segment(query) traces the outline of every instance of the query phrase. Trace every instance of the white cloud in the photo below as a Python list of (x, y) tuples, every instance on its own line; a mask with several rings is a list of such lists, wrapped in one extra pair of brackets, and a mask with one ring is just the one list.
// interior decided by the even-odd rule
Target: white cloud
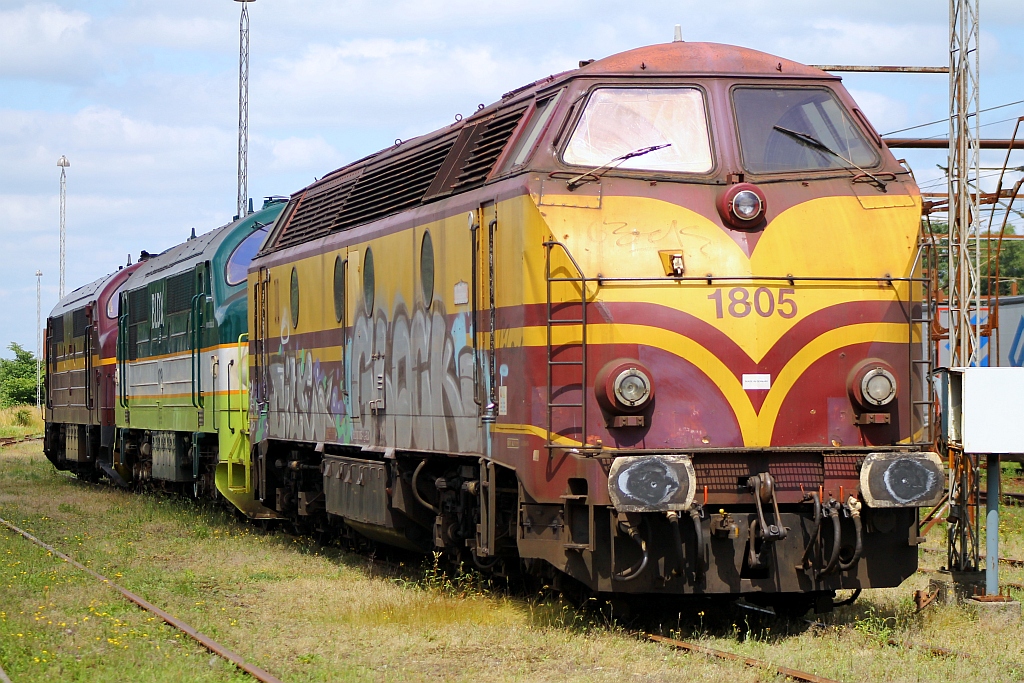
[(281, 140), (273, 141), (269, 144), (272, 160), (268, 166), (269, 170), (278, 171), (283, 170), (287, 171), (304, 170), (320, 164), (325, 168), (342, 162), (338, 151), (321, 137), (307, 138), (292, 137)]
[(35, 3), (12, 10), (0, 11), (0, 76), (25, 79), (30, 78), (63, 81), (72, 81), (97, 68), (98, 46), (89, 40), (87, 34), (91, 21), (89, 15), (80, 11), (67, 11), (50, 4)]

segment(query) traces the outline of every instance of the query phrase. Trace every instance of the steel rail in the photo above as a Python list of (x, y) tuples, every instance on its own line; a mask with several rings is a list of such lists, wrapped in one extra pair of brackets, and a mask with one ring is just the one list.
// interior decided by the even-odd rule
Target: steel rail
[(42, 440), (43, 436), (30, 436), (28, 437), (4, 437), (0, 438), (0, 447), (24, 442)]
[(758, 668), (775, 672), (790, 679), (807, 683), (840, 683), (836, 680), (818, 676), (814, 674), (773, 664), (752, 658), (688, 642), (650, 634), (643, 634), (646, 638), (652, 641), (690, 652), (703, 654), (725, 660), (741, 662), (753, 668)]
[(0, 524), (77, 568), (87, 573), (120, 593), (131, 602), (157, 616), (171, 626), (186, 634), (211, 652), (225, 659), (263, 683), (282, 683), (279, 679), (262, 669), (245, 661), (241, 656), (226, 648), (207, 636), (199, 632), (186, 623), (155, 606), (136, 594), (111, 581), (106, 577), (78, 562), (72, 558), (2, 518), (0, 518)]

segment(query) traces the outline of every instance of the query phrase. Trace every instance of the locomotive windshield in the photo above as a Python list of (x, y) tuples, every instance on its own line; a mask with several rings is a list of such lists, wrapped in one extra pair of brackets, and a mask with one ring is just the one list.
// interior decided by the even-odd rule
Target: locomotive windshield
[(246, 280), (249, 265), (261, 246), (267, 235), (267, 226), (261, 226), (249, 235), (238, 244), (231, 254), (226, 265), (225, 276), (228, 285), (233, 286), (240, 284)]
[(600, 166), (638, 149), (659, 146), (663, 148), (625, 160), (618, 168), (687, 173), (706, 173), (712, 171), (713, 163), (704, 97), (698, 88), (600, 88), (592, 94), (563, 154), (563, 161), (569, 165), (584, 166)]
[[(750, 173), (770, 173), (850, 168), (852, 164), (861, 167), (875, 166), (879, 159), (859, 128), (829, 90), (818, 88), (787, 88), (741, 87), (734, 90), (733, 99), (738, 126), (744, 167)], [(807, 143), (809, 138), (835, 152), (831, 154), (821, 146)]]

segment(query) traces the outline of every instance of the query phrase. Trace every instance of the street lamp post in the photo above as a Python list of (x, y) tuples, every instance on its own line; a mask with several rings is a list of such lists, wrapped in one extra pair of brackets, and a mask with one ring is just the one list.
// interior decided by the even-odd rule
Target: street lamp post
[(60, 194), (59, 198), (60, 212), (60, 235), (59, 278), (59, 298), (63, 299), (65, 292), (65, 270), (66, 238), (66, 170), (70, 165), (66, 156), (62, 155), (57, 162), (57, 166), (61, 169), (60, 174)]

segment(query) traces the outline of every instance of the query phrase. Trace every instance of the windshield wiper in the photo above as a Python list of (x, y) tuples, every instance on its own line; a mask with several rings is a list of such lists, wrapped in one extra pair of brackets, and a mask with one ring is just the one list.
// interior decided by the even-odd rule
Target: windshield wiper
[(568, 190), (572, 191), (586, 182), (591, 182), (587, 178), (598, 180), (603, 172), (610, 170), (625, 161), (629, 159), (645, 155), (652, 152), (671, 146), (671, 143), (661, 144), (642, 148), (623, 154), (596, 168), (585, 172), (575, 177), (568, 180), (566, 184)]
[(839, 153), (835, 151), (816, 138), (808, 134), (791, 130), (775, 124), (774, 129), (791, 137), (817, 150), (823, 151), (836, 157), (848, 164), (847, 170), (854, 168), (870, 178), (878, 187), (881, 191), (885, 192), (887, 187), (885, 182), (875, 175), (855, 164), (852, 160), (848, 159)]

